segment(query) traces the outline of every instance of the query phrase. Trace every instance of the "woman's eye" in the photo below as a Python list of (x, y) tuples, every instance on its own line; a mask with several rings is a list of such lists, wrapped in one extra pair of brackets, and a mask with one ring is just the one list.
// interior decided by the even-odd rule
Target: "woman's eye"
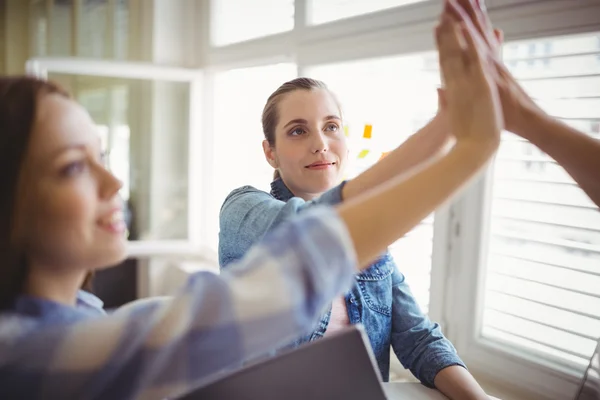
[(81, 161), (77, 161), (70, 163), (61, 170), (61, 174), (64, 176), (69, 177), (74, 176), (79, 174), (85, 170), (87, 164), (86, 161), (82, 160)]
[(330, 124), (327, 126), (327, 130), (334, 132), (338, 131), (339, 129), (338, 125), (334, 124)]
[(295, 128), (294, 130), (290, 131), (290, 135), (293, 136), (299, 136), (305, 133), (306, 131), (302, 128)]

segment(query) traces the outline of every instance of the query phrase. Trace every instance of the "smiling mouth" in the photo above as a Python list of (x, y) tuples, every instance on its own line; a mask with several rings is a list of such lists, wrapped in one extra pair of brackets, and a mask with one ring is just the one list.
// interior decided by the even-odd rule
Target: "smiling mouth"
[(323, 169), (337, 165), (336, 164), (336, 162), (317, 162), (319, 163), (314, 163), (305, 167), (305, 168), (310, 169)]
[(120, 234), (126, 231), (126, 224), (124, 219), (124, 215), (123, 211), (119, 210), (114, 212), (98, 221), (99, 227), (112, 233)]

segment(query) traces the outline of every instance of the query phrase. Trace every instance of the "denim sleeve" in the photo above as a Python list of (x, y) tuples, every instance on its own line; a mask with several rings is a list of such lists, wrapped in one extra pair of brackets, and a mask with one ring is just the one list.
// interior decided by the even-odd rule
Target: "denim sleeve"
[(219, 221), (220, 225), (218, 257), (221, 269), (234, 261), (241, 259), (254, 243), (260, 240), (265, 234), (282, 222), (313, 206), (322, 204), (333, 205), (342, 202), (342, 190), (344, 182), (326, 192), (315, 200), (307, 202), (300, 198), (295, 197), (286, 202), (277, 199), (265, 192), (250, 186), (245, 186), (237, 189), (229, 194), (221, 208)]
[(415, 377), (428, 387), (434, 388), (434, 379), (438, 372), (447, 367), (457, 365), (467, 368), (458, 355), (454, 347), (442, 333), (439, 325), (431, 321), (420, 309), (403, 275), (396, 269), (392, 276), (393, 293), (392, 308), (392, 330), (391, 343), (394, 351), (402, 365), (411, 371)]

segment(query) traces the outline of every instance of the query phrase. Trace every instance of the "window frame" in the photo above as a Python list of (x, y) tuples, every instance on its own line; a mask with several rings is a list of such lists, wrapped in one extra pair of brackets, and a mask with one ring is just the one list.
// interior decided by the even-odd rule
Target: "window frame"
[[(430, 294), (430, 317), (441, 323), (447, 336), (453, 341), (464, 360), (480, 375), (494, 383), (515, 387), (530, 395), (551, 398), (569, 398), (574, 392), (579, 379), (578, 372), (569, 367), (517, 352), (480, 337), (477, 331), (482, 313), (486, 247), (491, 201), (491, 166), (458, 197), (435, 213)], [(204, 45), (203, 66), (209, 71), (215, 71), (285, 62), (295, 62), (300, 76), (308, 68), (323, 64), (329, 64), (431, 51), (436, 49), (432, 33), (441, 8), (440, 1), (430, 0), (317, 25), (308, 25), (307, 0), (295, 0), (295, 24), (292, 31), (219, 47)], [(494, 24), (503, 29), (505, 42), (598, 31), (596, 16), (600, 14), (600, 4), (595, 0), (579, 0), (575, 8), (571, 0), (487, 0), (487, 7)], [(210, 1), (205, 1), (201, 11), (210, 16)], [(206, 119), (211, 118), (209, 101)], [(209, 129), (209, 136), (216, 134)]]
[[(49, 73), (54, 73), (130, 79), (140, 79), (187, 83), (190, 88), (189, 109), (202, 109), (202, 100), (204, 75), (202, 70), (185, 68), (159, 66), (154, 64), (99, 60), (89, 60), (71, 57), (41, 57), (28, 60), (25, 68), (27, 74), (43, 79), (47, 79)], [(183, 240), (144, 240), (128, 241), (128, 256), (134, 258), (145, 258), (175, 256), (188, 256), (195, 255), (206, 241), (207, 231), (199, 224), (188, 223), (188, 238)], [(189, 113), (189, 120), (188, 147), (189, 151), (188, 172), (188, 222), (202, 220), (206, 217), (201, 213), (204, 207), (202, 202), (204, 189), (201, 182), (192, 178), (206, 173), (203, 169), (204, 165), (196, 156), (194, 149), (198, 148), (202, 149), (206, 148), (205, 139), (201, 134), (202, 118), (198, 113)]]

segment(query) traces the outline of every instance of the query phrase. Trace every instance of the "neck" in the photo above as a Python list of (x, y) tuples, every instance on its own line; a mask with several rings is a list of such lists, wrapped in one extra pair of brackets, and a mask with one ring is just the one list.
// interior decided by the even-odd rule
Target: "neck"
[(54, 268), (43, 267), (38, 265), (31, 265), (29, 271), (24, 291), (27, 295), (48, 300), (67, 305), (76, 306), (77, 293), (83, 283), (85, 277), (86, 271), (76, 270), (67, 271)]
[(306, 201), (310, 201), (320, 196), (323, 193), (310, 193), (299, 190), (295, 188), (291, 185), (289, 185), (281, 178), (280, 178), (284, 184), (293, 195), (294, 197), (298, 197), (301, 198)]
[(292, 190), (292, 194), (293, 193), (295, 197), (297, 197), (301, 198), (306, 201), (310, 201), (316, 198), (322, 194), (320, 193), (311, 193), (297, 192)]

